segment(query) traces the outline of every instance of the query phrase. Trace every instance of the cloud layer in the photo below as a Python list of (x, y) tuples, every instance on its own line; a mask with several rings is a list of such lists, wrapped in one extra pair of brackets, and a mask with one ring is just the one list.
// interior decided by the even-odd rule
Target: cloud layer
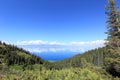
[(40, 40), (32, 40), (30, 41), (19, 41), (15, 44), (18, 45), (20, 47), (21, 47), (31, 52), (40, 52), (38, 53), (43, 52), (52, 52), (63, 51), (78, 52), (83, 52), (88, 50), (93, 49), (100, 47), (103, 47), (104, 45), (105, 40), (104, 42), (104, 40), (100, 40), (85, 42), (72, 42), (66, 43), (54, 41), (52, 42)]

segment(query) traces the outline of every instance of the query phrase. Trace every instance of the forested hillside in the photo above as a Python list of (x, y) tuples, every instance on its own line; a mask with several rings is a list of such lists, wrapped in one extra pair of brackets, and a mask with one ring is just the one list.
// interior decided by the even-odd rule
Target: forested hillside
[(41, 64), (41, 65), (49, 63), (50, 62), (48, 62), (33, 54), (29, 54), (31, 53), (27, 51), (22, 49), (23, 48), (18, 48), (18, 47), (13, 45), (9, 45), (3, 42), (3, 44), (0, 40), (0, 61), (1, 65), (9, 65), (7, 66), (16, 64), (20, 65), (24, 65), (29, 64), (27, 65), (37, 64)]
[[(119, 80), (119, 73), (115, 71), (112, 73), (109, 71), (114, 67), (108, 65), (111, 63), (109, 61), (113, 62), (112, 61), (111, 58), (115, 56), (108, 52), (107, 54), (107, 50), (106, 47), (88, 51), (82, 54), (77, 55), (72, 58), (56, 62), (51, 62), (51, 63), (42, 59), (41, 58), (31, 54), (28, 52), (24, 50), (13, 45), (9, 45), (5, 43), (0, 42), (0, 79), (7, 80), (15, 80), (13, 79), (22, 80), (20, 79), (25, 80), (57, 80), (55, 79), (62, 80), (87, 80), (85, 79), (94, 80), (104, 80), (108, 79), (108, 80), (112, 79), (115, 80)], [(111, 74), (114, 76), (113, 78), (111, 75)], [(113, 60), (116, 61), (116, 59)], [(112, 74), (115, 73), (117, 74)], [(112, 55), (112, 57), (110, 56)], [(116, 57), (118, 57), (117, 55)], [(109, 59), (110, 57), (110, 61)]]
[(85, 66), (86, 66), (87, 63), (91, 64), (91, 65), (99, 67), (103, 67), (105, 64), (105, 60), (107, 57), (106, 56), (108, 55), (106, 49), (106, 47), (102, 47), (104, 48), (100, 48), (88, 51), (82, 54), (79, 54), (71, 58), (67, 59), (57, 62), (53, 63), (55, 64), (55, 68), (62, 68), (77, 67), (81, 67), (81, 68)]
[(39, 57), (35, 55), (31, 54), (27, 51), (17, 47), (18, 46), (11, 45), (0, 41), (0, 80), (120, 80), (120, 13), (116, 6), (116, 4), (115, 0), (108, 0), (108, 4), (106, 7), (106, 13), (108, 17), (107, 22), (107, 29), (106, 33), (108, 36), (106, 40), (105, 45), (104, 47), (98, 48), (91, 50), (84, 52), (86, 53), (79, 54), (71, 58), (60, 61), (55, 62), (51, 62), (44, 60)]
[(71, 58), (57, 62), (53, 63), (54, 66), (51, 67), (54, 67), (56, 69), (71, 68), (70, 67), (78, 68), (76, 67), (84, 68), (88, 66), (92, 66), (97, 67), (103, 69), (104, 69), (110, 74), (114, 76), (116, 76), (120, 77), (120, 66), (119, 68), (120, 64), (120, 54), (116, 54), (118, 53), (114, 51), (108, 47), (102, 47), (104, 48), (100, 48), (88, 51), (82, 54), (79, 54)]

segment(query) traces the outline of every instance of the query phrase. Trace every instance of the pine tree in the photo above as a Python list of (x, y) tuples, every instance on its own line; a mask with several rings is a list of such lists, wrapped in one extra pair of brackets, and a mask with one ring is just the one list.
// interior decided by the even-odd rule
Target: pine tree
[(108, 0), (108, 6), (106, 7), (107, 11), (106, 13), (108, 16), (107, 25), (107, 29), (108, 29), (106, 33), (108, 34), (107, 40), (106, 44), (109, 49), (107, 49), (107, 51), (106, 55), (107, 55), (105, 58), (105, 64), (107, 69), (106, 69), (111, 75), (120, 77), (120, 13), (117, 7), (116, 6), (116, 0)]
[(118, 10), (116, 6), (116, 0), (108, 0), (108, 6), (106, 7), (107, 11), (106, 14), (108, 15), (107, 26), (108, 31), (106, 32), (108, 35), (107, 40), (107, 44), (106, 45), (110, 46), (112, 48), (116, 49), (119, 54), (120, 52), (120, 12)]

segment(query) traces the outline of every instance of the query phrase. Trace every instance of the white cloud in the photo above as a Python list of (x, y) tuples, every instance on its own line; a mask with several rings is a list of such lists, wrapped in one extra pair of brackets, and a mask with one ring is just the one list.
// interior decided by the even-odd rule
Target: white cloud
[(29, 41), (17, 41), (17, 43), (15, 44), (20, 45), (48, 45), (46, 44), (53, 45), (63, 45), (64, 43), (59, 42), (55, 41), (51, 42), (40, 40), (33, 40)]
[(33, 40), (29, 41), (17, 41), (17, 45), (36, 45), (47, 44), (48, 42), (48, 41), (36, 40)]
[(37, 40), (34, 41), (34, 40), (30, 41), (19, 41), (15, 44), (18, 45), (20, 47), (21, 47), (29, 51), (34, 52), (49, 52), (64, 51), (79, 52), (83, 52), (88, 50), (93, 49), (104, 46), (104, 42), (106, 42), (104, 40), (100, 40), (85, 42), (72, 42), (66, 43), (54, 41), (50, 42), (49, 41)]
[(65, 45), (65, 43), (54, 41), (49, 43), (51, 45)]
[(72, 45), (90, 45), (93, 44), (91, 45), (96, 44), (102, 44), (106, 41), (102, 40), (97, 40), (95, 41), (83, 42), (71, 42)]

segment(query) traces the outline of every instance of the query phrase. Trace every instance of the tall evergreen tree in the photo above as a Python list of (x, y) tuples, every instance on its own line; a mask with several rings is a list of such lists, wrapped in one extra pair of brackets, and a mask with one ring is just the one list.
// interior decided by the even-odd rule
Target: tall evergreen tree
[(107, 29), (108, 29), (106, 33), (108, 34), (107, 40), (106, 44), (109, 49), (107, 51), (108, 56), (106, 56), (105, 61), (107, 69), (108, 72), (114, 76), (116, 76), (120, 77), (120, 13), (116, 5), (116, 0), (108, 0), (108, 6), (106, 7), (107, 11), (106, 13), (108, 16), (107, 25)]
[(107, 25), (107, 29), (108, 29), (106, 33), (108, 34), (107, 40), (107, 44), (105, 44), (117, 50), (118, 53), (120, 53), (120, 13), (116, 6), (116, 0), (108, 0), (108, 6), (106, 7), (107, 11), (106, 13), (108, 16)]

